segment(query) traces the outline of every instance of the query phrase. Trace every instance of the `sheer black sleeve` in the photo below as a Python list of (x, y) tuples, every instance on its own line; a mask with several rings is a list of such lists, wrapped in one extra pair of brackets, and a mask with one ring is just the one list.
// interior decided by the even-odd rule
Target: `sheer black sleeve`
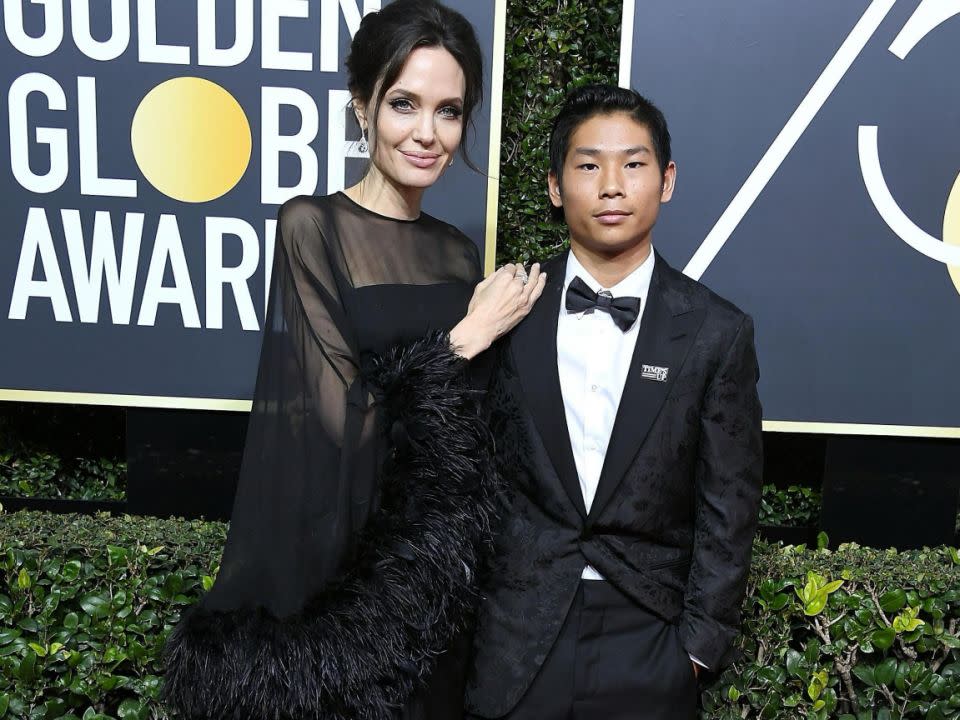
[[(362, 360), (338, 285), (336, 255), (308, 212), (299, 212), (295, 202), (283, 207), (278, 225), (270, 297), (253, 406), (227, 542), (214, 586), (198, 603), (186, 609), (167, 641), (163, 698), (174, 714), (191, 718), (386, 718), (404, 703), (461, 626), (475, 598), (475, 572), (489, 535), (495, 483), (491, 460), (492, 444), (480, 413), (480, 393), (468, 382), (464, 361), (451, 351), (447, 332), (441, 329)], [(388, 451), (376, 452), (379, 437)]]
[(326, 584), (335, 575), (354, 528), (351, 504), (351, 464), (362, 456), (358, 451), (371, 431), (363, 385), (358, 380), (360, 367), (330, 264), (320, 236), (295, 209), (285, 208), (278, 225), (270, 297), (255, 393), (228, 539), (214, 588), (204, 601), (211, 610), (260, 605), (280, 618), (300, 609), (304, 598)]

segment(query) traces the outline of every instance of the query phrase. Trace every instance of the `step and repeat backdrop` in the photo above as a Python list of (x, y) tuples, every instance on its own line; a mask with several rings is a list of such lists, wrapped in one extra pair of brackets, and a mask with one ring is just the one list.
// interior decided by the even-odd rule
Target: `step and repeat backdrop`
[(808, 0), (625, 0), (620, 80), (655, 101), (668, 117), (678, 169), (677, 189), (656, 227), (655, 244), (669, 262), (751, 312), (756, 322), (765, 426), (767, 430), (960, 437), (960, 3), (956, 0)]
[[(0, 399), (246, 410), (252, 395), (279, 204), (296, 195), (333, 193), (360, 178), (365, 161), (349, 102), (343, 59), (363, 14), (380, 9), (382, 0), (3, 0), (0, 58), (0, 228)], [(459, 227), (477, 242), (489, 268), (494, 256), (505, 0), (447, 0), (473, 22), (485, 52), (485, 95), (470, 153), (490, 178), (456, 163), (435, 192), (426, 194), (425, 210)]]

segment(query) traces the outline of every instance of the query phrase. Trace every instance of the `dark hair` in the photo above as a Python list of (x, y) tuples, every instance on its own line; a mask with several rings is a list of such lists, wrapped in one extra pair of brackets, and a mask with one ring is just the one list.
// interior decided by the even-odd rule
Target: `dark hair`
[[(666, 120), (662, 112), (652, 103), (634, 90), (605, 84), (592, 84), (575, 89), (568, 94), (552, 125), (549, 148), (550, 160), (550, 169), (562, 184), (562, 169), (569, 147), (571, 137), (579, 126), (594, 116), (621, 113), (628, 114), (634, 121), (648, 128), (662, 178), (671, 159), (671, 142)], [(551, 206), (554, 219), (563, 220), (563, 209)]]
[(473, 129), (472, 114), (483, 98), (483, 64), (482, 53), (473, 27), (463, 15), (433, 0), (396, 0), (380, 10), (366, 15), (353, 39), (346, 61), (349, 88), (354, 97), (362, 100), (375, 129), (383, 96), (396, 80), (410, 54), (419, 47), (439, 47), (449, 51), (461, 68), (466, 79), (462, 115), (464, 131), (459, 148), (467, 165), (476, 170), (466, 152), (467, 128)]

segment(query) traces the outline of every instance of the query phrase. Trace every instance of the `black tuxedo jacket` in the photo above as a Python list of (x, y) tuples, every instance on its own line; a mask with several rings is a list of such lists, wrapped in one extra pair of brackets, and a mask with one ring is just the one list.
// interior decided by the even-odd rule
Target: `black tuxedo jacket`
[[(758, 375), (751, 318), (697, 282), (672, 269), (658, 254), (636, 345), (591, 511), (585, 509), (568, 433), (557, 365), (557, 330), (567, 253), (543, 264), (548, 280), (544, 294), (526, 319), (498, 347), (497, 365), (488, 395), (499, 468), (508, 487), (503, 518), (483, 590), (466, 697), (467, 710), (484, 717), (500, 717), (515, 706), (550, 651), (574, 597), (585, 563), (590, 565), (639, 604), (678, 626), (685, 649), (716, 672), (729, 663), (747, 578), (761, 486), (761, 409), (756, 390)], [(658, 378), (654, 368), (667, 368), (666, 378)]]

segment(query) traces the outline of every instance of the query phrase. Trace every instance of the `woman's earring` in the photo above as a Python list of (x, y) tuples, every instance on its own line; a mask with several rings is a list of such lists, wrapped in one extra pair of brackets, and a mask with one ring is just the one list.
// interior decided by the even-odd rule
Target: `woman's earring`
[(368, 150), (367, 133), (366, 129), (363, 129), (361, 138), (358, 145), (358, 149), (360, 153), (367, 153)]

